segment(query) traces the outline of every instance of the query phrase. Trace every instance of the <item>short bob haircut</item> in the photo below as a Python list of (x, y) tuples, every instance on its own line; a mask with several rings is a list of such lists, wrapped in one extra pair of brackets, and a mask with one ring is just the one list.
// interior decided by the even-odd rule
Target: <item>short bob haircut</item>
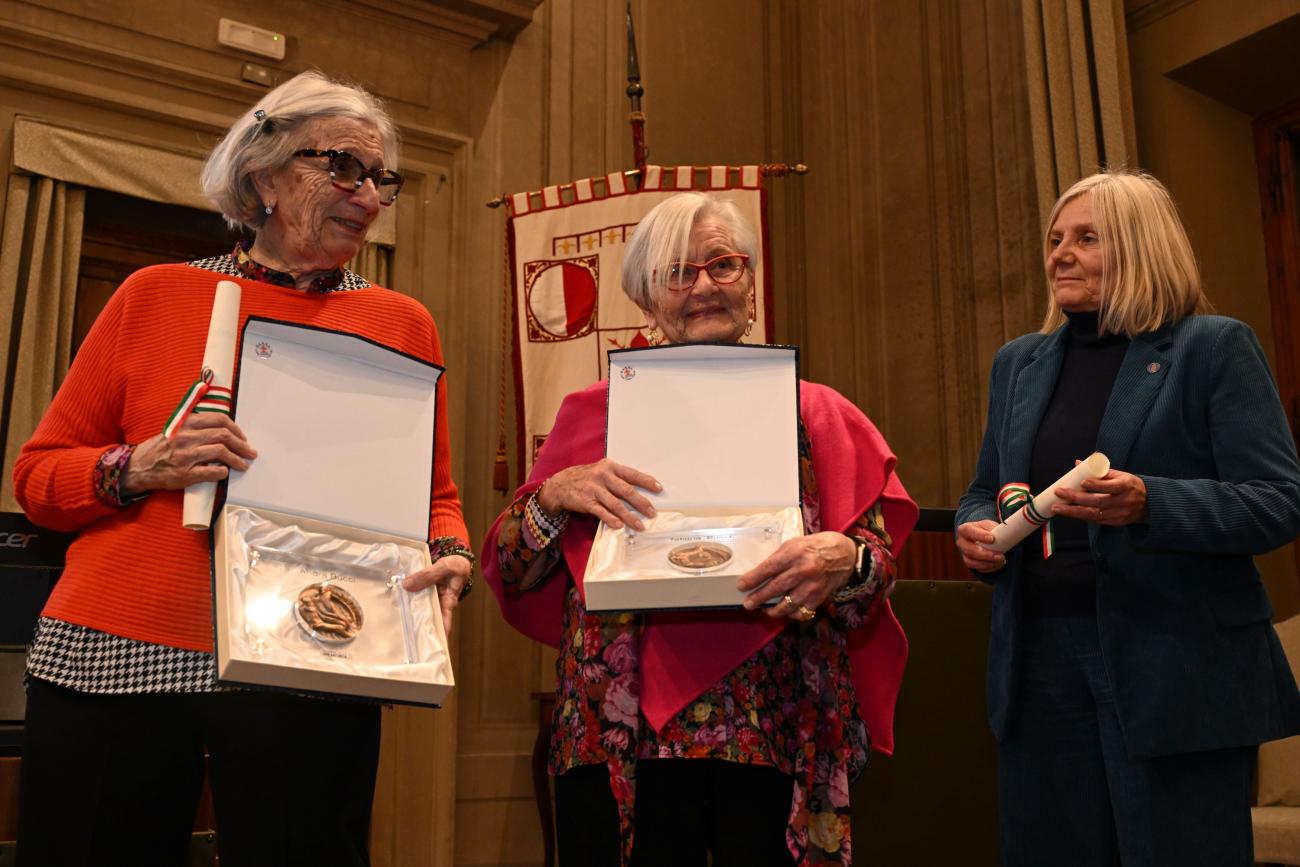
[(726, 233), (734, 246), (734, 251), (748, 256), (751, 279), (758, 254), (756, 233), (733, 202), (715, 198), (699, 192), (685, 192), (666, 199), (649, 211), (636, 226), (625, 250), (621, 272), (623, 292), (641, 309), (650, 309), (652, 299), (665, 291), (669, 264), (686, 261), (692, 231), (697, 224), (706, 219), (714, 219)]
[(384, 150), (385, 168), (395, 171), (399, 157), (399, 142), (396, 127), (378, 99), (362, 88), (331, 79), (316, 71), (306, 71), (270, 91), (252, 108), (240, 115), (211, 153), (202, 171), (201, 180), (203, 192), (220, 210), (232, 228), (246, 227), (255, 231), (264, 224), (266, 216), (252, 178), (255, 172), (280, 170), (290, 162), (294, 151), (306, 146), (305, 135), (312, 121), (325, 118), (351, 118), (371, 125), (376, 129)]
[[(1102, 273), (1099, 312), (1099, 334), (1125, 334), (1131, 338), (1196, 313), (1212, 312), (1212, 307), (1202, 291), (1198, 267), (1188, 239), (1169, 192), (1160, 181), (1143, 171), (1109, 170), (1082, 179), (1069, 188), (1056, 203), (1049, 216), (1043, 242), (1044, 260), (1049, 254), (1052, 229), (1064, 205), (1081, 195), (1089, 194), (1094, 227), (1102, 245)], [(1049, 286), (1047, 312), (1040, 330), (1045, 333), (1056, 330), (1066, 319)]]

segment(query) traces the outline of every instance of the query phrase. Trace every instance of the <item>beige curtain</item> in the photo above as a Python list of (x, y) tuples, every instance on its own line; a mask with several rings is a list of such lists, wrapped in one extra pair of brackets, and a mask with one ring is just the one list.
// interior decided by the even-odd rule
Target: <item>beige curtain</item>
[(392, 288), (390, 283), (392, 251), (391, 247), (375, 243), (366, 243), (354, 258), (345, 266), (370, 282), (388, 288)]
[(0, 479), (0, 510), (19, 511), (12, 489), (13, 462), (22, 444), (29, 438), (67, 372), (70, 359), (85, 198), (84, 190), (47, 177), (10, 175), (0, 247), (0, 436), (3, 445), (3, 475)]
[(1124, 16), (1123, 0), (1022, 0), (1030, 108), (1040, 220), (1044, 221), (1058, 196), (1078, 179), (1095, 172), (1101, 167), (1137, 167), (1137, 151)]
[[(165, 150), (152, 143), (135, 142), (120, 137), (120, 133), (73, 129), (35, 118), (19, 116), (15, 118), (13, 140), (13, 167), (29, 174), (50, 177), (87, 187), (107, 190), (139, 198), (207, 210), (216, 210), (202, 193), (199, 181), (205, 155)], [(382, 208), (368, 235), (371, 242), (392, 247), (395, 242), (395, 208)]]

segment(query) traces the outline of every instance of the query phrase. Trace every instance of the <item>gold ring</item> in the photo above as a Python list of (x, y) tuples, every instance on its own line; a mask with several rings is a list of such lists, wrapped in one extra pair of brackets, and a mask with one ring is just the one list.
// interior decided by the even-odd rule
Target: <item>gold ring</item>
[(802, 620), (809, 621), (815, 618), (816, 614), (815, 610), (809, 608), (803, 605), (798, 605), (798, 611)]
[(787, 594), (782, 597), (782, 602), (786, 605), (792, 609), (796, 607), (796, 604), (790, 595)]

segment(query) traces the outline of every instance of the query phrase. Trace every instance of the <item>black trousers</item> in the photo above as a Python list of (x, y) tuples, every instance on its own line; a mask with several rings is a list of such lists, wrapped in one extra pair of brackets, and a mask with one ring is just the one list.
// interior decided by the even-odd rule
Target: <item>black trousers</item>
[[(635, 827), (632, 867), (764, 867), (792, 867), (796, 863), (787, 848), (785, 834), (793, 798), (793, 778), (769, 767), (706, 759), (651, 759), (638, 761), (636, 774)], [(619, 864), (620, 840), (617, 810), (606, 765), (586, 765), (568, 771), (555, 779), (558, 851), (560, 867), (608, 867)]]
[(380, 711), (378, 705), (314, 699), (269, 692), (143, 695), (92, 695), (33, 679), (29, 686), (21, 782), (17, 859), (20, 867), (58, 867), (183, 865), (201, 790), (204, 748), (210, 754), (211, 784), (222, 867), (280, 867), (298, 865), (353, 867), (369, 864), (367, 842), (379, 747)]

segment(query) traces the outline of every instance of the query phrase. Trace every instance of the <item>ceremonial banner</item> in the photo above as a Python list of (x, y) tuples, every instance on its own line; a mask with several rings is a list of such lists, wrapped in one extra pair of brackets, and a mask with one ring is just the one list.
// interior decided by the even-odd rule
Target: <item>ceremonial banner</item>
[(758, 233), (760, 256), (749, 264), (754, 273), (754, 328), (744, 342), (769, 343), (772, 330), (765, 192), (759, 166), (665, 167), (647, 165), (641, 187), (633, 190), (622, 172), (508, 197), (507, 241), (513, 298), (513, 345), (521, 479), (526, 477), (566, 395), (606, 377), (607, 350), (648, 345), (643, 314), (622, 292), (620, 272), (624, 248), (640, 218), (661, 201), (678, 192), (695, 189), (734, 202)]

